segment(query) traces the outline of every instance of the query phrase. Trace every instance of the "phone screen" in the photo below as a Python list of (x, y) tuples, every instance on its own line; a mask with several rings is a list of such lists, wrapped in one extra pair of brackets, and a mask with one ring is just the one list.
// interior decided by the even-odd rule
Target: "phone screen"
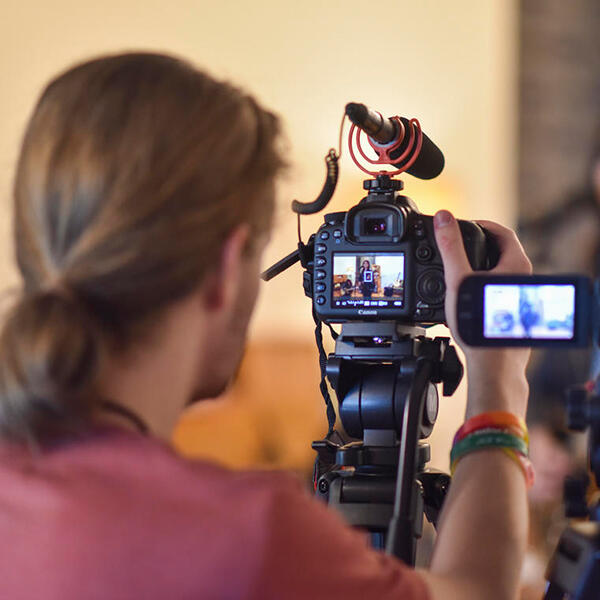
[(538, 275), (484, 274), (478, 273), (466, 277), (460, 285), (457, 302), (457, 318), (459, 335), (467, 345), (478, 347), (552, 347), (556, 348), (585, 347), (590, 343), (600, 307), (592, 281), (588, 277), (577, 275)]
[(536, 284), (495, 284), (489, 283), (484, 286), (484, 327), (483, 336), (487, 339), (498, 339), (505, 338), (541, 340), (572, 340), (575, 335), (574, 323), (575, 315), (575, 286), (571, 284)]

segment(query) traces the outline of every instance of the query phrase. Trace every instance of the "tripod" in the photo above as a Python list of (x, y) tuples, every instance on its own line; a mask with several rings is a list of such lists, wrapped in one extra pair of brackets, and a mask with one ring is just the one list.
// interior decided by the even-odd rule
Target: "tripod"
[[(593, 507), (587, 507), (585, 496), (587, 482), (569, 482), (565, 487), (565, 501), (568, 517), (588, 518), (587, 521), (574, 522), (562, 534), (547, 571), (548, 584), (544, 598), (548, 600), (560, 600), (567, 598), (574, 600), (597, 600), (600, 596), (600, 504)], [(600, 377), (594, 382), (594, 390), (591, 395), (585, 388), (574, 388), (569, 390), (567, 403), (569, 428), (576, 431), (582, 431), (590, 427), (589, 450), (590, 468), (597, 482), (600, 482)]]
[(429, 457), (429, 445), (421, 440), (429, 436), (437, 417), (438, 405), (437, 389), (433, 384), (442, 382), (444, 395), (449, 396), (455, 391), (462, 378), (463, 368), (448, 338), (426, 338), (422, 328), (402, 326), (393, 322), (343, 323), (334, 352), (327, 359), (326, 374), (338, 397), (340, 418), (346, 432), (355, 441), (336, 443), (329, 438), (312, 444), (318, 455), (315, 473), (316, 493), (340, 512), (351, 525), (367, 529), (371, 535), (372, 545), (396, 556), (411, 566), (415, 564), (416, 542), (422, 533), (423, 513), (435, 526), (450, 480), (447, 474), (424, 469)]

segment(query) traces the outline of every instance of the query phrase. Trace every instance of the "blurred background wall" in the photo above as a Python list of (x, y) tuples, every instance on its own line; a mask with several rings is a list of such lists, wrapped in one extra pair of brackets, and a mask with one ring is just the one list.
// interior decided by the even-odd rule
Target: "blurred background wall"
[[(520, 52), (519, 85), (519, 158), (518, 175), (520, 236), (537, 272), (561, 273), (574, 272), (597, 278), (600, 274), (600, 38), (600, 3), (596, 0), (521, 0), (520, 5), (519, 32)], [(530, 546), (523, 571), (524, 599), (543, 597), (545, 570), (565, 523), (562, 499), (565, 476), (577, 477), (587, 469), (587, 440), (585, 435), (568, 432), (565, 416), (565, 388), (598, 376), (599, 355), (587, 348), (570, 351), (541, 349), (533, 352), (529, 365), (530, 395), (528, 409), (528, 423), (530, 435), (530, 455), (536, 471), (536, 481), (529, 493), (530, 511)]]
[(519, 142), (519, 187), (520, 209), (523, 219), (528, 220), (541, 216), (564, 201), (565, 195), (579, 190), (588, 178), (592, 153), (600, 151), (598, 147), (600, 131), (600, 3), (596, 0), (522, 0), (520, 13)]
[[(380, 0), (367, 4), (358, 0), (305, 1), (270, 0), (213, 2), (198, 0), (107, 0), (97, 3), (69, 0), (3, 0), (0, 23), (0, 284), (6, 290), (17, 283), (10, 243), (10, 185), (21, 134), (36, 97), (51, 76), (75, 62), (102, 53), (134, 49), (158, 50), (182, 55), (216, 75), (240, 83), (283, 117), (292, 171), (281, 187), (280, 210), (265, 266), (293, 250), (296, 244), (295, 221), (289, 209), (291, 199), (313, 200), (324, 179), (323, 155), (337, 142), (342, 109), (347, 101), (362, 101), (384, 113), (419, 117), (424, 129), (446, 154), (446, 169), (438, 179), (428, 183), (405, 178), (406, 191), (427, 214), (445, 206), (461, 217), (494, 219), (512, 225), (516, 215), (517, 62), (518, 4), (515, 0), (419, 0)], [(209, 403), (194, 409), (183, 420), (176, 437), (178, 445), (187, 453), (213, 456), (231, 465), (274, 465), (306, 470), (312, 458), (308, 443), (325, 432), (324, 410), (317, 389), (318, 373), (309, 300), (303, 296), (299, 266), (264, 285), (238, 385), (221, 404)], [(441, 401), (441, 416), (433, 438), (433, 463), (446, 469), (450, 437), (463, 416), (464, 385), (456, 396)], [(360, 200), (362, 176), (344, 154), (342, 158), (340, 184), (329, 209), (343, 211)], [(305, 236), (317, 228), (321, 215), (303, 221)]]

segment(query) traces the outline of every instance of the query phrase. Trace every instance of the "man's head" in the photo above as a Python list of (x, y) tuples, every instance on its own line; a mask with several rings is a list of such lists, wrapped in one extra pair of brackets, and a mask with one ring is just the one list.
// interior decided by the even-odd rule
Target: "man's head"
[[(7, 432), (16, 421), (34, 423), (31, 429), (44, 428), (43, 416), (87, 412), (80, 393), (91, 383), (105, 352), (123, 352), (144, 340), (163, 312), (202, 287), (208, 307), (229, 306), (240, 310), (215, 311), (226, 328), (221, 331), (224, 341), (214, 346), (221, 354), (241, 345), (256, 296), (258, 261), (272, 222), (274, 207), (274, 179), (284, 162), (277, 150), (278, 123), (276, 117), (258, 106), (255, 100), (231, 85), (217, 81), (178, 59), (158, 54), (138, 53), (104, 57), (78, 65), (54, 79), (43, 92), (27, 128), (15, 178), (14, 196), (16, 257), (24, 280), (24, 297), (13, 309), (3, 333), (3, 349), (15, 357), (3, 378), (3, 396), (9, 397), (0, 419)], [(30, 380), (26, 360), (35, 354), (44, 376)], [(74, 355), (55, 378), (52, 365), (61, 363), (66, 343)]]

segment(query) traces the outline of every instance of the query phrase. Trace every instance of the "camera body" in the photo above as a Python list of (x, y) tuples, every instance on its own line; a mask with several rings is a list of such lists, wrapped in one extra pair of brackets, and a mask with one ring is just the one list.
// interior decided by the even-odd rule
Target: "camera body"
[[(408, 323), (444, 323), (445, 284), (442, 260), (435, 241), (432, 216), (421, 214), (411, 200), (398, 192), (402, 189), (402, 183), (380, 174), (376, 179), (363, 182), (369, 194), (357, 205), (348, 211), (328, 214), (314, 237), (314, 259), (305, 276), (305, 291), (312, 297), (314, 309), (319, 319), (327, 323), (353, 321), (377, 321), (384, 320)], [(467, 256), (474, 270), (490, 269), (497, 262), (499, 253), (491, 237), (478, 224), (468, 221), (459, 221)]]

